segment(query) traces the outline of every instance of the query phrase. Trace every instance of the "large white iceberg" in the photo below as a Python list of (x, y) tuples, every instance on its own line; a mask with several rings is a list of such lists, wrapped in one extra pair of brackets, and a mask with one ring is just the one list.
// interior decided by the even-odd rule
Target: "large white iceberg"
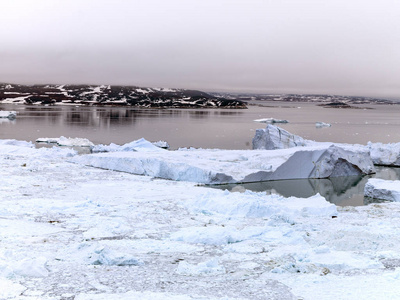
[(75, 157), (70, 161), (81, 164), (106, 169), (179, 181), (188, 181), (209, 184), (238, 183), (301, 178), (323, 178), (370, 174), (375, 171), (368, 153), (361, 151), (354, 152), (334, 146), (324, 146), (320, 147), (296, 148), (275, 151), (249, 150), (211, 150), (195, 149), (183, 151), (168, 151), (160, 149), (156, 151), (134, 151), (90, 154)]
[(295, 147), (316, 146), (321, 145), (334, 144), (340, 147), (348, 149), (354, 149), (358, 148), (358, 150), (364, 149), (364, 151), (369, 151), (372, 160), (375, 165), (394, 166), (400, 166), (400, 143), (393, 143), (389, 144), (375, 143), (370, 142), (366, 145), (354, 145), (337, 143), (317, 142), (310, 140), (303, 139), (302, 137), (292, 134), (285, 130), (269, 123), (265, 129), (257, 129), (253, 141), (253, 149), (263, 149), (267, 150), (276, 149), (285, 149)]

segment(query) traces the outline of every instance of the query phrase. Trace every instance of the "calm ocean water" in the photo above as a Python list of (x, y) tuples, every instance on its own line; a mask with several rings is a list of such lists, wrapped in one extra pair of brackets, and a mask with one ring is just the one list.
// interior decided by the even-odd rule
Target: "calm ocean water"
[[(369, 141), (387, 143), (400, 142), (400, 105), (380, 105), (374, 104), (364, 105), (359, 109), (344, 109), (324, 108), (312, 103), (259, 102), (243, 110), (211, 109), (163, 110), (114, 107), (37, 106), (29, 106), (0, 104), (0, 110), (16, 110), (18, 115), (16, 120), (0, 119), (0, 139), (14, 139), (32, 141), (45, 137), (76, 137), (87, 138), (95, 144), (123, 144), (143, 137), (150, 141), (166, 140), (173, 150), (182, 147), (234, 149), (251, 149), (251, 142), (257, 128), (265, 128), (266, 124), (254, 122), (255, 119), (266, 118), (285, 119), (290, 122), (286, 124), (276, 124), (290, 132), (311, 140), (365, 144)], [(236, 190), (248, 189), (290, 196), (307, 197), (320, 192), (327, 200), (339, 205), (363, 205), (367, 200), (363, 196), (363, 190), (368, 177), (327, 180), (295, 180), (220, 187)], [(400, 169), (380, 168), (374, 177), (389, 179), (398, 179)], [(316, 128), (315, 122), (325, 122), (333, 125), (328, 128)]]
[[(0, 139), (15, 139), (33, 141), (41, 137), (84, 137), (96, 144), (107, 144), (112, 143), (123, 144), (143, 137), (151, 141), (166, 140), (173, 150), (181, 147), (191, 147), (234, 149), (251, 149), (251, 142), (257, 128), (265, 128), (265, 124), (254, 122), (255, 119), (266, 118), (286, 119), (290, 123), (278, 125), (290, 132), (311, 140), (364, 144), (369, 141), (386, 143), (393, 142), (400, 142), (400, 105), (364, 105), (362, 109), (344, 109), (324, 108), (312, 103), (271, 103), (261, 102), (262, 106), (249, 106), (249, 109), (238, 110), (218, 109), (161, 110), (112, 107), (38, 106), (7, 105), (0, 103), (0, 110), (15, 110), (19, 113), (17, 119), (13, 121), (5, 119), (0, 120)], [(333, 124), (331, 128), (316, 128), (315, 122), (324, 122)]]

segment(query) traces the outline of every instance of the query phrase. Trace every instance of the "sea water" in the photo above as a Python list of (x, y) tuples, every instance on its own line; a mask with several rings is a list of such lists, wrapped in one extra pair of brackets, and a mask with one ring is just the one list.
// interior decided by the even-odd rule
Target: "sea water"
[[(49, 137), (76, 137), (87, 138), (96, 144), (123, 144), (143, 137), (151, 141), (165, 140), (170, 144), (172, 149), (183, 147), (234, 149), (251, 149), (251, 142), (257, 128), (265, 128), (266, 124), (254, 122), (255, 119), (270, 118), (289, 120), (287, 124), (276, 124), (290, 132), (310, 140), (365, 144), (369, 141), (387, 143), (400, 141), (400, 105), (381, 105), (373, 104), (363, 105), (358, 109), (347, 109), (325, 108), (312, 103), (259, 102), (246, 109), (139, 109), (128, 107), (86, 107), (64, 106), (32, 106), (0, 104), (0, 110), (15, 110), (18, 114), (16, 120), (0, 119), (0, 138), (34, 141), (38, 138)], [(329, 123), (333, 126), (326, 128), (318, 128), (314, 125), (317, 122)]]

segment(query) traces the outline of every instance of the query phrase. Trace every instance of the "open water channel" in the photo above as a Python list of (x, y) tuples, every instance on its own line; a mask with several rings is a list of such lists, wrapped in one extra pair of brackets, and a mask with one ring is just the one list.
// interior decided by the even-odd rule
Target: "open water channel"
[[(233, 149), (251, 149), (251, 142), (257, 128), (265, 128), (265, 124), (253, 122), (257, 119), (264, 118), (287, 119), (290, 123), (278, 125), (290, 132), (311, 140), (344, 143), (353, 143), (365, 144), (369, 141), (387, 143), (400, 142), (400, 105), (386, 105), (372, 104), (358, 105), (358, 109), (348, 109), (326, 108), (319, 106), (315, 103), (271, 102), (262, 102), (251, 104), (248, 109), (231, 110), (227, 109), (139, 109), (126, 107), (31, 106), (6, 104), (0, 104), (0, 110), (13, 110), (18, 112), (16, 120), (0, 119), (0, 139), (13, 139), (34, 141), (38, 138), (63, 136), (87, 138), (95, 144), (123, 144), (143, 137), (150, 141), (166, 140), (173, 149), (184, 147)], [(347, 178), (316, 180), (292, 180), (221, 187), (237, 190), (248, 189), (291, 196), (306, 197), (318, 192), (328, 200), (338, 205), (364, 205), (363, 189), (368, 177)], [(399, 169), (391, 168), (379, 168), (375, 177), (395, 180), (399, 178)], [(328, 128), (316, 128), (315, 122), (323, 122), (333, 124)]]

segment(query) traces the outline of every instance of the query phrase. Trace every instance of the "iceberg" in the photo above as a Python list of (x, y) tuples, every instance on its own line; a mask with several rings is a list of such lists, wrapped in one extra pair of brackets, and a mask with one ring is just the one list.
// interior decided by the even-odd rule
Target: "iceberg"
[(160, 140), (161, 141), (153, 142), (152, 144), (160, 148), (167, 149), (168, 149), (170, 148), (170, 144), (169, 146), (168, 142)]
[(38, 138), (35, 143), (42, 143), (57, 144), (58, 146), (77, 147), (94, 147), (94, 145), (92, 142), (85, 138), (67, 138), (63, 136), (59, 137), (61, 138)]
[[(158, 148), (158, 151), (128, 151), (105, 153), (96, 153), (74, 157), (69, 161), (80, 164), (105, 169), (178, 181), (186, 181), (207, 184), (239, 183), (300, 178), (326, 178), (342, 176), (363, 175), (375, 173), (374, 167), (368, 152), (362, 151), (352, 151), (343, 149), (336, 146), (324, 146), (320, 147), (296, 148), (276, 151), (250, 150), (211, 150), (197, 149), (174, 151), (169, 151)], [(146, 140), (140, 140), (142, 144)]]
[(318, 128), (331, 127), (331, 124), (322, 122), (316, 122), (315, 124), (316, 128)]
[(365, 151), (370, 152), (370, 156), (374, 164), (374, 165), (391, 166), (400, 166), (400, 143), (392, 143), (386, 144), (369, 142), (367, 145), (356, 145), (337, 143), (318, 142), (304, 139), (272, 124), (268, 124), (265, 129), (257, 129), (254, 137), (252, 141), (253, 149), (262, 149), (266, 150), (283, 149), (298, 147), (331, 145), (335, 145), (339, 147), (354, 151)]
[(366, 147), (370, 150), (372, 160), (373, 160), (375, 165), (393, 166), (400, 167), (400, 143), (391, 143), (387, 144), (377, 143), (373, 143), (369, 142)]
[(302, 138), (293, 134), (292, 134), (285, 130), (274, 125), (268, 124), (265, 129), (257, 129), (254, 137), (252, 141), (253, 149), (261, 149), (270, 150), (279, 149), (283, 149), (301, 146), (306, 146), (307, 142)]
[(159, 141), (154, 143), (152, 143), (148, 141), (143, 138), (140, 139), (123, 145), (119, 145), (112, 143), (109, 145), (95, 145), (92, 149), (92, 153), (107, 152), (113, 152), (134, 151), (164, 151), (164, 149), (168, 149), (169, 148), (169, 144), (168, 143), (163, 141)]
[(258, 119), (254, 120), (254, 122), (265, 123), (271, 124), (278, 123), (289, 123), (289, 121), (287, 120), (278, 119), (270, 118), (261, 118), (263, 119)]
[(368, 180), (366, 186), (365, 184), (364, 195), (367, 197), (375, 199), (385, 200), (389, 201), (400, 202), (400, 181), (384, 180), (382, 179), (372, 178)]

